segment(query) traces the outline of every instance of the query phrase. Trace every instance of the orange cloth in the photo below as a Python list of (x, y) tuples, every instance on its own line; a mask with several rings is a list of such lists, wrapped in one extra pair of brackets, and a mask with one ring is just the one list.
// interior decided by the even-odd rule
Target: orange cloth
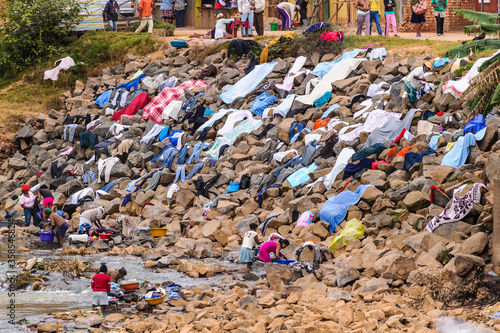
[(156, 5), (154, 1), (152, 0), (140, 0), (139, 8), (140, 12), (140, 18), (147, 17), (151, 17), (152, 15), (152, 8), (156, 8)]
[(324, 119), (320, 119), (316, 120), (315, 124), (314, 125), (313, 130), (315, 130), (322, 127), (326, 127), (327, 126), (330, 119), (331, 118), (328, 118)]
[(396, 145), (395, 147), (391, 148), (388, 153), (387, 156), (387, 158), (389, 158), (396, 155), (397, 151), (397, 147), (398, 148)]
[(409, 150), (415, 148), (417, 148), (417, 146), (411, 146), (407, 147), (403, 149), (398, 153), (397, 152), (396, 156), (400, 156), (404, 157)]

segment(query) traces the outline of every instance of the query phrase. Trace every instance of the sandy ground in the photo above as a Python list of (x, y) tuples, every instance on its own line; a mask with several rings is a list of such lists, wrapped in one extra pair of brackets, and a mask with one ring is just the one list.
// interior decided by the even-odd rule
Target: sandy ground
[[(436, 33), (427, 32), (423, 32), (421, 38), (417, 38), (415, 32), (399, 32), (398, 34), (401, 38), (410, 39), (433, 40), (456, 41), (470, 40), (473, 38), (465, 34), (461, 31), (457, 31), (453, 32), (448, 32), (443, 36), (437, 36)], [(196, 29), (188, 27), (186, 28), (177, 28), (174, 33), (174, 37), (168, 37), (167, 40), (171, 40), (177, 38), (186, 38), (194, 34), (204, 34), (208, 32), (208, 29)], [(264, 36), (279, 36), (284, 32), (280, 31), (265, 31)], [(354, 28), (352, 25), (347, 27), (348, 32)], [(239, 32), (238, 34), (238, 38), (242, 38)], [(256, 36), (255, 31), (253, 36)]]

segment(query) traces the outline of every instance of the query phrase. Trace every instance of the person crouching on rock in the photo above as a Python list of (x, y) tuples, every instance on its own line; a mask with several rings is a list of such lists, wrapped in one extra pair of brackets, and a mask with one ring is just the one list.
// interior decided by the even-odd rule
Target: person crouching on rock
[(256, 232), (258, 225), (252, 222), (249, 226), (250, 230), (246, 232), (243, 238), (242, 246), (241, 247), (239, 260), (247, 264), (247, 268), (249, 272), (253, 264), (254, 259), (254, 254), (253, 249), (255, 246), (255, 244), (260, 245), (261, 243), (258, 238), (257, 232)]
[(264, 262), (272, 262), (270, 255), (270, 253), (274, 253), (277, 260), (278, 259), (283, 258), (282, 254), (280, 253), (281, 249), (285, 248), (290, 244), (288, 240), (283, 238), (276, 241), (270, 241), (266, 242), (260, 247), (259, 252), (259, 259)]
[(43, 221), (45, 221), (40, 224), (40, 228), (43, 229), (47, 228), (49, 225), (52, 226), (52, 231), (57, 228), (57, 232), (58, 248), (62, 248), (63, 244), (63, 240), (64, 236), (69, 228), (68, 221), (66, 220), (57, 213), (53, 213), (51, 209), (47, 208), (43, 212)]
[(108, 294), (110, 291), (110, 281), (111, 283), (110, 277), (106, 274), (108, 270), (107, 271), (107, 266), (103, 264), (100, 268), (98, 273), (93, 276), (91, 283), (91, 287), (93, 291), (92, 299), (92, 303), (93, 307), (100, 307), (102, 313), (104, 310), (104, 306), (108, 305)]
[(413, 70), (410, 74), (404, 78), (404, 82), (409, 101), (412, 109), (416, 109), (417, 97), (417, 87), (418, 89), (422, 81), (426, 81), (425, 74), (431, 70), (431, 63), (426, 62), (421, 66), (419, 66)]
[(127, 275), (127, 272), (123, 266), (122, 268), (118, 269), (109, 269), (107, 272), (107, 274), (110, 278), (111, 282), (115, 283), (119, 283), (119, 279), (120, 280)]
[(234, 18), (226, 19), (224, 17), (224, 13), (223, 15), (222, 13), (217, 15), (217, 19), (215, 27), (214, 38), (214, 39), (218, 40), (219, 39), (232, 39), (233, 35), (227, 33), (226, 26), (226, 24), (231, 24), (234, 20)]

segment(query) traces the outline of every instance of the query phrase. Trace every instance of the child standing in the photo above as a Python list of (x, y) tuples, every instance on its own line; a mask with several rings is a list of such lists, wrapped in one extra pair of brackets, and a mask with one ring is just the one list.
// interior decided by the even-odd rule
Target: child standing
[(395, 0), (384, 0), (385, 9), (384, 11), (386, 23), (385, 32), (385, 36), (389, 36), (389, 24), (393, 26), (392, 27), (394, 37), (398, 37), (397, 33), (396, 20), (395, 16), (394, 9), (396, 5)]
[(254, 258), (253, 249), (256, 243), (258, 245), (261, 243), (258, 238), (257, 232), (256, 232), (258, 225), (252, 222), (249, 226), (250, 230), (246, 232), (243, 238), (243, 242), (241, 248), (239, 260), (243, 262), (247, 263), (247, 267), (248, 271), (250, 271)]

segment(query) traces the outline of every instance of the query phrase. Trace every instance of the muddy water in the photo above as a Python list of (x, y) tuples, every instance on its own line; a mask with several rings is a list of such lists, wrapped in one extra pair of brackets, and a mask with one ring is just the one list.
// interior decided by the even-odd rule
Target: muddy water
[[(16, 321), (24, 318), (32, 324), (48, 318), (47, 314), (82, 309), (87, 309), (91, 307), (91, 297), (90, 280), (85, 278), (73, 279), (64, 278), (61, 274), (50, 273), (50, 280), (47, 287), (40, 291), (16, 291), (15, 297), (16, 309)], [(73, 256), (84, 262), (89, 262), (98, 267), (101, 262), (105, 262), (109, 268), (117, 268), (124, 267), (127, 271), (127, 281), (148, 281), (152, 284), (167, 281), (173, 281), (187, 288), (191, 286), (199, 286), (203, 284), (208, 287), (217, 287), (223, 285), (227, 277), (221, 275), (209, 278), (200, 278), (194, 279), (175, 270), (169, 270), (165, 273), (156, 273), (152, 270), (144, 269), (143, 260), (134, 256), (124, 257), (119, 257), (99, 255)], [(7, 266), (7, 254), (4, 248), (0, 250), (0, 332), (17, 332), (22, 331), (23, 327), (18, 325), (14, 326), (8, 324), (8, 312), (4, 304), (9, 304), (11, 297), (8, 296), (6, 276)], [(74, 257), (70, 256), (62, 257), (58, 254), (51, 251), (33, 251), (33, 254), (17, 254), (17, 260), (26, 260), (35, 256), (53, 261), (66, 260)], [(243, 268), (243, 266), (220, 260), (208, 259), (201, 261), (206, 264), (221, 265), (233, 269)], [(263, 266), (257, 266), (255, 273), (259, 275), (263, 274)]]

